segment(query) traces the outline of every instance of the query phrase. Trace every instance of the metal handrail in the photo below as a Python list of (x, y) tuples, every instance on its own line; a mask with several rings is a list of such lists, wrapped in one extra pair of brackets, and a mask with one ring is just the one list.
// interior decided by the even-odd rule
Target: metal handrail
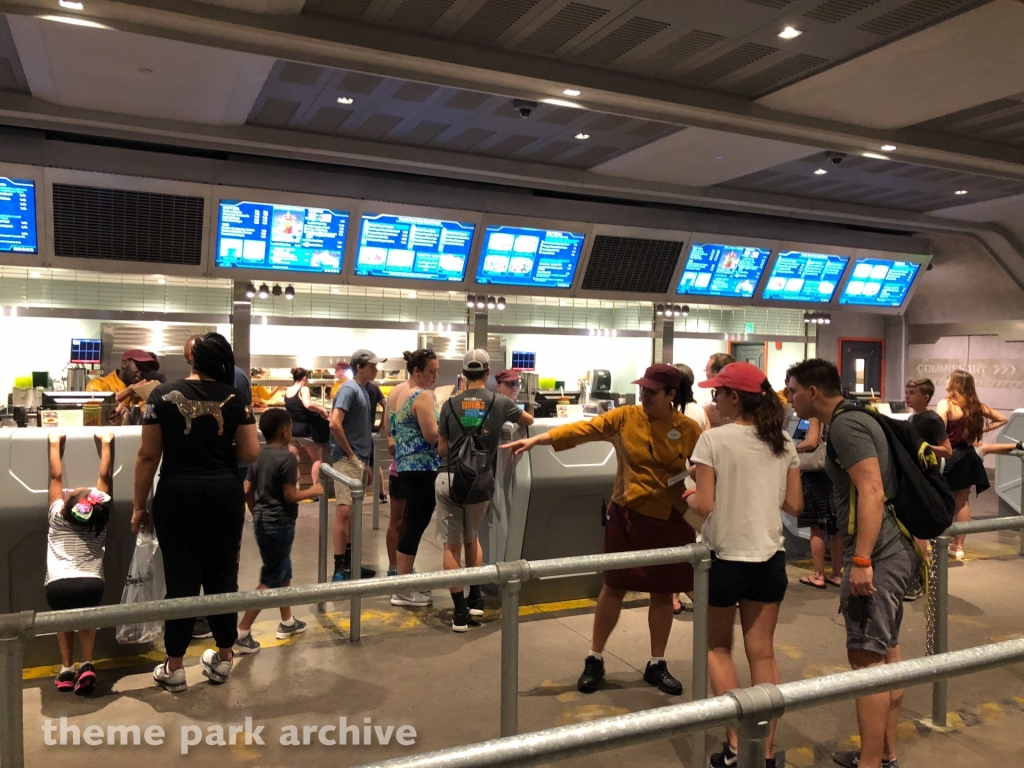
[(377, 768), (452, 768), (535, 764), (545, 759), (574, 757), (662, 737), (738, 723), (738, 768), (761, 768), (764, 764), (764, 742), (769, 722), (786, 712), (973, 673), (1024, 661), (1024, 638), (994, 644), (778, 685), (768, 684), (732, 691), (717, 697), (499, 739), (376, 763)]
[[(362, 478), (352, 478), (339, 472), (326, 463), (322, 463), (320, 469), (320, 481), (324, 488), (319, 504), (318, 577), (318, 584), (327, 583), (330, 579), (328, 542), (332, 541), (327, 480), (342, 483), (350, 489), (352, 498), (351, 511), (351, 549), (350, 576), (353, 581), (361, 580), (362, 568), (362, 509), (366, 491)], [(350, 613), (350, 642), (358, 642), (361, 638), (361, 594), (353, 594), (351, 598)], [(326, 602), (317, 602), (316, 608), (322, 614), (326, 609)]]

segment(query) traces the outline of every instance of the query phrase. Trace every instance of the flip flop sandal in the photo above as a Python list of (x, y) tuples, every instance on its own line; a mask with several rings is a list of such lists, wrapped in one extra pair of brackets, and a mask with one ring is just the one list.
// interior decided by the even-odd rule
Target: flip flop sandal
[(826, 584), (837, 588), (841, 587), (841, 576), (836, 578), (826, 578)]
[(799, 583), (818, 589), (823, 590), (827, 589), (827, 584), (825, 582), (819, 583), (814, 582), (810, 577), (803, 577), (799, 579)]

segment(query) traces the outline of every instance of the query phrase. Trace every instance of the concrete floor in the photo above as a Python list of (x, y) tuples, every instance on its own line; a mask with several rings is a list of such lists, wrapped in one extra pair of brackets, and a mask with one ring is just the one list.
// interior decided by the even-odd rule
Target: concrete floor
[[(197, 657), (212, 641), (198, 641), (190, 651), (187, 692), (174, 695), (153, 687), (150, 670), (163, 654), (102, 663), (97, 694), (89, 700), (55, 692), (52, 668), (27, 669), (24, 693), (27, 765), (35, 768), (72, 756), (78, 766), (138, 766), (141, 758), (159, 765), (186, 758), (199, 765), (280, 766), (349, 766), (498, 737), (500, 636), (496, 598), (489, 598), (484, 625), (460, 636), (450, 632), (451, 602), (446, 593), (436, 592), (434, 609), (393, 609), (385, 598), (364, 599), (363, 640), (355, 646), (348, 641), (347, 605), (331, 606), (324, 617), (310, 612), (310, 606), (296, 606), (296, 614), (310, 623), (306, 635), (287, 641), (275, 641), (276, 611), (263, 613), (253, 630), (264, 651), (238, 660), (227, 685), (211, 686), (201, 674)], [(644, 683), (640, 676), (649, 655), (645, 601), (631, 599), (605, 652), (608, 686), (588, 697), (574, 689), (589, 643), (592, 610), (587, 606), (530, 607), (521, 618), (520, 723), (524, 732), (677, 703)], [(899, 754), (903, 768), (982, 763), (1024, 767), (1024, 664), (952, 681), (949, 694), (951, 733), (931, 733), (920, 721), (930, 715), (930, 686), (908, 690), (901, 724)], [(988, 534), (967, 540), (968, 562), (950, 569), (950, 644), (953, 649), (1022, 636), (1024, 625), (1024, 560), (1018, 557), (1016, 535)], [(836, 590), (818, 591), (796, 583), (809, 564), (795, 560), (789, 567), (791, 586), (783, 606), (775, 643), (783, 681), (847, 670)], [(831, 766), (830, 751), (855, 746), (856, 727), (852, 701), (786, 715), (779, 724), (777, 742), (789, 766)], [(278, 744), (284, 726), (322, 726), (337, 724), (339, 716), (356, 725), (413, 726), (417, 734), (414, 746), (331, 746)], [(161, 726), (166, 734), (163, 746), (45, 746), (42, 723), (64, 716), (69, 726)], [(689, 737), (685, 735), (587, 757), (587, 766), (689, 766)], [(264, 745), (198, 745), (181, 758), (182, 726), (198, 726), (205, 737), (210, 726), (242, 723), (247, 716), (263, 727)], [(307, 503), (301, 508), (294, 560), (296, 584), (316, 581), (316, 506)], [(691, 613), (678, 616), (668, 652), (669, 667), (690, 691)], [(924, 654), (925, 600), (907, 605), (901, 645), (909, 658)], [(258, 580), (259, 556), (248, 525), (241, 561), (242, 588), (252, 588)], [(373, 533), (366, 513), (367, 560), (387, 567), (382, 535), (388, 523), (384, 506), (380, 531)], [(421, 571), (440, 568), (441, 555), (430, 526), (416, 566)], [(994, 514), (994, 496), (976, 505), (976, 515)], [(720, 731), (707, 735), (708, 747), (717, 746)]]

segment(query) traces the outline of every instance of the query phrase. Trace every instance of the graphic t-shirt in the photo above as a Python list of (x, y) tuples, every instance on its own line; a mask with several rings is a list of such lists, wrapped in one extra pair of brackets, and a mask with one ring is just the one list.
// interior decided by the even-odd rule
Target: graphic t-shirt
[(449, 470), (449, 459), (457, 455), (466, 439), (466, 433), (476, 434), (479, 426), (479, 441), (492, 455), (496, 452), (501, 439), (501, 428), (507, 422), (518, 423), (522, 411), (516, 403), (505, 395), (480, 388), (465, 391), (451, 397), (442, 408), (439, 423), (439, 433), (448, 443), (447, 454), (441, 459), (441, 471)]
[(270, 523), (294, 522), (298, 516), (298, 503), (286, 503), (284, 496), (284, 485), (298, 485), (298, 460), (287, 448), (266, 445), (262, 447), (258, 460), (249, 466), (247, 479), (254, 487), (256, 501), (253, 512), (254, 517)]

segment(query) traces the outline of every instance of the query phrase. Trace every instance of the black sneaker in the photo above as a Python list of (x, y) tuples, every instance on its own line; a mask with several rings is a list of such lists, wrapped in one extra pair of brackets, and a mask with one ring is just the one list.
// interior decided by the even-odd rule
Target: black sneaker
[(605, 672), (603, 660), (589, 655), (585, 658), (585, 667), (583, 672), (578, 680), (577, 687), (580, 692), (587, 693), (592, 693), (596, 691), (603, 680), (605, 676)]
[(739, 763), (736, 751), (732, 748), (728, 742), (724, 742), (722, 752), (713, 753), (710, 757), (710, 765), (714, 768), (731, 768)]
[(479, 627), (480, 623), (470, 616), (468, 609), (462, 612), (456, 610), (453, 615), (453, 621), (452, 628), (454, 632), (461, 633), (468, 631), (468, 627)]
[(479, 617), (484, 615), (484, 600), (482, 596), (478, 598), (467, 598), (466, 601), (467, 607), (470, 615), (473, 616)]
[(96, 682), (96, 671), (93, 663), (86, 661), (79, 668), (74, 687), (74, 693), (81, 696), (89, 695), (94, 691)]
[(192, 639), (204, 639), (212, 637), (213, 635), (206, 618), (197, 618), (192, 633)]
[(663, 660), (656, 665), (652, 665), (649, 661), (644, 672), (643, 679), (651, 685), (657, 687), (663, 692), (670, 695), (681, 695), (683, 691), (683, 687), (681, 683), (673, 677), (667, 668), (667, 663)]
[[(841, 752), (833, 752), (832, 757), (833, 761), (844, 768), (858, 768), (860, 763), (860, 751), (843, 751)], [(883, 759), (881, 764), (883, 768), (899, 768), (898, 759), (887, 760)]]

